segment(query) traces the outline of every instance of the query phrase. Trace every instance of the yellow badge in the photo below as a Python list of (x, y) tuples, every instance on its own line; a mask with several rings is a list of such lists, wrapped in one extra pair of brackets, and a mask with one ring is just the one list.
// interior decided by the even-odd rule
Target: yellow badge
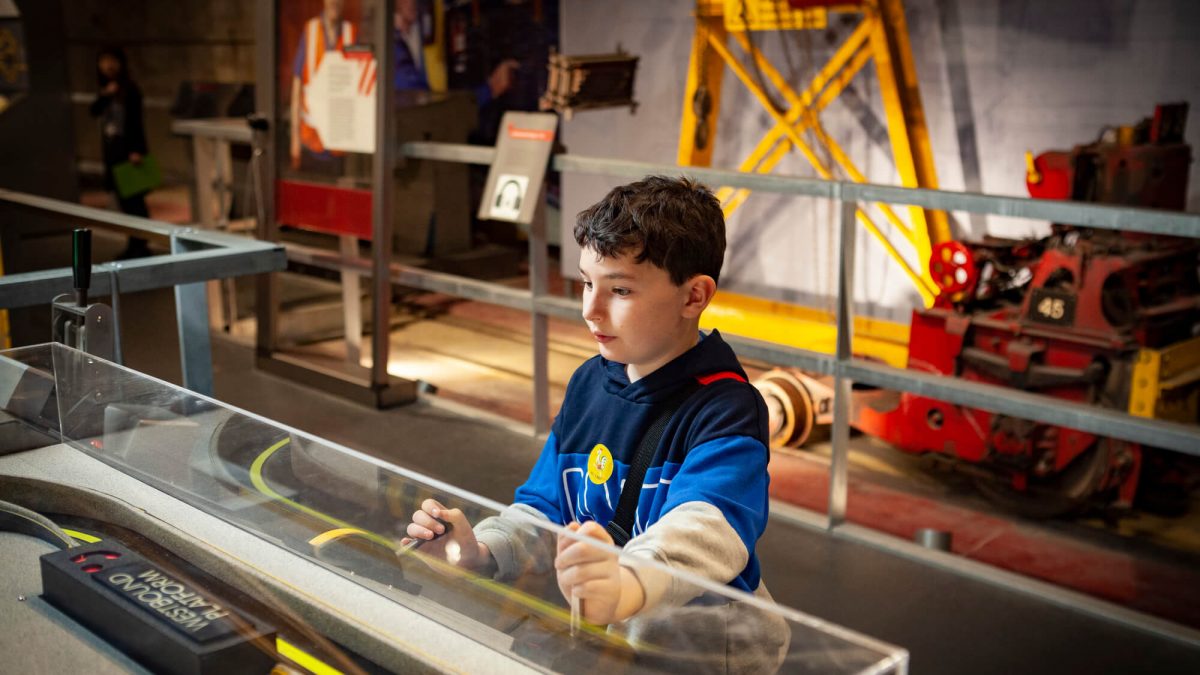
[(606, 482), (612, 474), (613, 468), (613, 460), (612, 455), (608, 448), (602, 444), (596, 444), (590, 454), (588, 461), (588, 478), (595, 484), (602, 484)]

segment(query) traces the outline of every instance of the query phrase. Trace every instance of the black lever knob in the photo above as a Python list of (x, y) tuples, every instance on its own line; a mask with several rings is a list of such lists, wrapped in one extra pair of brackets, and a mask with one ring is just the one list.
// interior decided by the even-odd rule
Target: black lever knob
[(92, 262), (92, 238), (90, 229), (84, 228), (78, 228), (73, 231), (72, 240), (72, 265), (74, 288), (76, 292), (76, 302), (79, 307), (86, 307), (88, 291), (90, 287), (90, 281)]

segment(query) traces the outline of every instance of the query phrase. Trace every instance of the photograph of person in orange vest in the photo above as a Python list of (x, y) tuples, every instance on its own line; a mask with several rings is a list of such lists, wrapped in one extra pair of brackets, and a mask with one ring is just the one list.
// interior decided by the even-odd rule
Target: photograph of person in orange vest
[[(699, 632), (726, 657), (727, 639), (748, 645), (742, 656), (762, 665), (778, 664), (791, 638), (787, 623), (771, 614), (700, 601), (701, 590), (637, 562), (651, 560), (769, 600), (754, 550), (768, 520), (768, 414), (763, 400), (720, 333), (699, 331), (700, 318), (716, 291), (726, 243), (724, 218), (719, 202), (706, 187), (689, 179), (654, 176), (612, 189), (603, 199), (578, 215), (573, 237), (581, 248), (579, 268), (583, 286), (583, 315), (600, 352), (575, 370), (540, 457), (505, 512), (472, 525), (460, 510), (430, 499), (410, 518), (402, 545), (424, 540), (421, 551), (502, 581), (552, 569), (564, 599), (578, 598), (585, 622), (618, 625), (626, 635), (669, 635), (691, 644)], [(531, 518), (549, 522), (584, 536), (578, 541), (528, 524)], [(587, 539), (622, 548), (621, 554), (589, 544)]]
[(292, 169), (327, 170), (337, 166), (340, 153), (326, 149), (316, 128), (309, 119), (310, 103), (306, 98), (306, 89), (316, 73), (326, 53), (333, 50), (341, 50), (357, 42), (357, 29), (354, 22), (344, 17), (345, 0), (324, 0), (320, 15), (308, 19), (303, 25), (292, 61), (289, 158)]
[[(352, 0), (323, 0), (320, 14), (304, 21), (291, 60), (290, 92), (289, 103), (291, 125), (289, 139), (289, 163), (293, 169), (340, 173), (342, 153), (325, 147), (318, 130), (311, 120), (310, 107), (316, 103), (309, 100), (308, 89), (326, 54), (332, 50), (343, 51), (357, 44), (363, 30), (370, 21), (370, 10), (365, 13), (364, 26), (359, 26), (356, 18), (362, 15), (359, 3)], [(432, 3), (415, 0), (397, 0), (393, 20), (395, 31), (395, 64), (394, 87), (396, 91), (429, 91), (430, 87), (424, 48), (434, 42), (435, 18), (432, 14)], [(519, 63), (513, 59), (505, 59), (495, 66), (486, 81), (471, 88), (478, 105), (483, 106), (511, 89)]]

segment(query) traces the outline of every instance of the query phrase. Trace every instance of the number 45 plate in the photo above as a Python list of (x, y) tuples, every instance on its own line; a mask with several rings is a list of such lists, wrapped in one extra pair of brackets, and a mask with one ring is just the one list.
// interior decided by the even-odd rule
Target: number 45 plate
[(1061, 326), (1073, 325), (1076, 306), (1076, 299), (1074, 295), (1057, 291), (1042, 289), (1035, 289), (1032, 293), (1028, 317), (1030, 321), (1046, 324)]

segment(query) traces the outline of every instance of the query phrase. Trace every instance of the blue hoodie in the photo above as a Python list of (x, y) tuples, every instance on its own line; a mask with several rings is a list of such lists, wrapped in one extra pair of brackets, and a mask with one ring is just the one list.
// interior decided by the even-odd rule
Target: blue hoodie
[(540, 457), (526, 483), (517, 489), (514, 502), (537, 510), (555, 523), (594, 520), (603, 525), (612, 518), (634, 453), (657, 412), (655, 404), (673, 396), (683, 385), (697, 381), (705, 384), (680, 406), (665, 428), (643, 483), (632, 535), (635, 540), (667, 514), (681, 505), (699, 503), (715, 506), (743, 544), (749, 561), (735, 579), (721, 581), (752, 594), (759, 585), (760, 573), (753, 547), (765, 529), (768, 513), (768, 417), (763, 399), (747, 379), (731, 348), (715, 330), (687, 352), (637, 382), (630, 383), (624, 365), (596, 356), (584, 363), (572, 376), (564, 401)]

